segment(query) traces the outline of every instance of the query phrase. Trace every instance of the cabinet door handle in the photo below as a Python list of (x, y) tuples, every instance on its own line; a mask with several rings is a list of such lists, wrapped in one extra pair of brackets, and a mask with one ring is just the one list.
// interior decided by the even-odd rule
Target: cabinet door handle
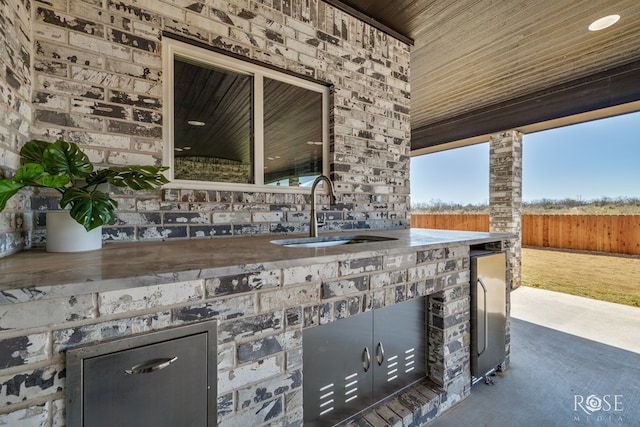
[(173, 357), (152, 359), (135, 365), (130, 368), (125, 370), (125, 373), (129, 375), (136, 374), (141, 374), (148, 373), (163, 369), (167, 367), (178, 359), (178, 356)]
[(366, 372), (370, 369), (371, 363), (371, 358), (370, 353), (367, 347), (365, 347), (362, 357), (362, 364), (364, 371), (365, 372)]
[(484, 295), (484, 341), (482, 350), (477, 353), (480, 355), (486, 350), (488, 341), (488, 336), (489, 326), (488, 322), (487, 301), (487, 296), (488, 291), (486, 286), (479, 276), (477, 280), (483, 289)]
[(376, 359), (378, 363), (378, 364), (380, 367), (383, 363), (385, 359), (385, 355), (383, 346), (381, 342), (379, 342), (376, 349)]

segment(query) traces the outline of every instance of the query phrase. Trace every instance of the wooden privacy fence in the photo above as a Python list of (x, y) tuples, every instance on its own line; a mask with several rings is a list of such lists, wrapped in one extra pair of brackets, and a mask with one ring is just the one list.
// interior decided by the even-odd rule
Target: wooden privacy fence
[[(546, 247), (625, 254), (640, 255), (640, 215), (543, 215), (525, 214), (522, 218), (522, 244), (528, 246)], [(411, 214), (411, 226), (417, 228), (429, 228), (480, 231), (489, 231), (489, 215), (485, 214)]]
[(489, 215), (483, 214), (411, 214), (411, 228), (423, 228), (446, 229), (456, 230), (479, 231), (489, 231)]

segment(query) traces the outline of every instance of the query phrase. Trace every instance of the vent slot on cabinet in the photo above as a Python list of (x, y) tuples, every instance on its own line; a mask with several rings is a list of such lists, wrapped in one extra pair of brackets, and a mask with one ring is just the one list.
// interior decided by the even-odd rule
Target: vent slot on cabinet
[(388, 359), (387, 372), (387, 382), (390, 382), (398, 378), (397, 371), (398, 373), (398, 355), (394, 355)]
[(358, 398), (358, 372), (352, 374), (345, 377), (344, 394), (345, 398), (343, 402), (348, 403)]
[(407, 373), (412, 372), (415, 368), (415, 348), (411, 348), (407, 350), (406, 349), (404, 356), (404, 372)]
[(334, 388), (334, 384), (332, 383), (319, 388), (320, 393), (319, 406), (321, 412), (320, 413), (321, 416), (326, 414), (334, 410), (335, 394)]

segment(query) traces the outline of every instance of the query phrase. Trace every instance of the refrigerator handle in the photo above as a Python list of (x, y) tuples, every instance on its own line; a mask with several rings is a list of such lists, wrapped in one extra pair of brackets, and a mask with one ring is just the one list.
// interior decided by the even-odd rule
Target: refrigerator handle
[(365, 347), (365, 348), (362, 355), (362, 365), (365, 373), (369, 370), (371, 363), (371, 356), (368, 347)]
[(485, 351), (487, 347), (488, 337), (488, 323), (487, 300), (487, 295), (488, 291), (486, 286), (480, 277), (478, 277), (477, 282), (482, 286), (484, 294), (484, 341), (482, 350), (477, 353), (480, 355)]

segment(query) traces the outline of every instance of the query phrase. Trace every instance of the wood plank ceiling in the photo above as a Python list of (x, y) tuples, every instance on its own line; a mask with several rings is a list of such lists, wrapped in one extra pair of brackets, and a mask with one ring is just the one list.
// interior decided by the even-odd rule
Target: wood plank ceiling
[[(418, 150), (488, 133), (608, 107), (640, 101), (640, 0), (451, 0), (342, 0), (341, 3), (372, 18), (383, 25), (414, 40), (411, 60), (412, 118), (412, 151)], [(611, 14), (621, 15), (620, 21), (610, 28), (596, 32), (588, 31), (589, 24), (599, 18)]]

